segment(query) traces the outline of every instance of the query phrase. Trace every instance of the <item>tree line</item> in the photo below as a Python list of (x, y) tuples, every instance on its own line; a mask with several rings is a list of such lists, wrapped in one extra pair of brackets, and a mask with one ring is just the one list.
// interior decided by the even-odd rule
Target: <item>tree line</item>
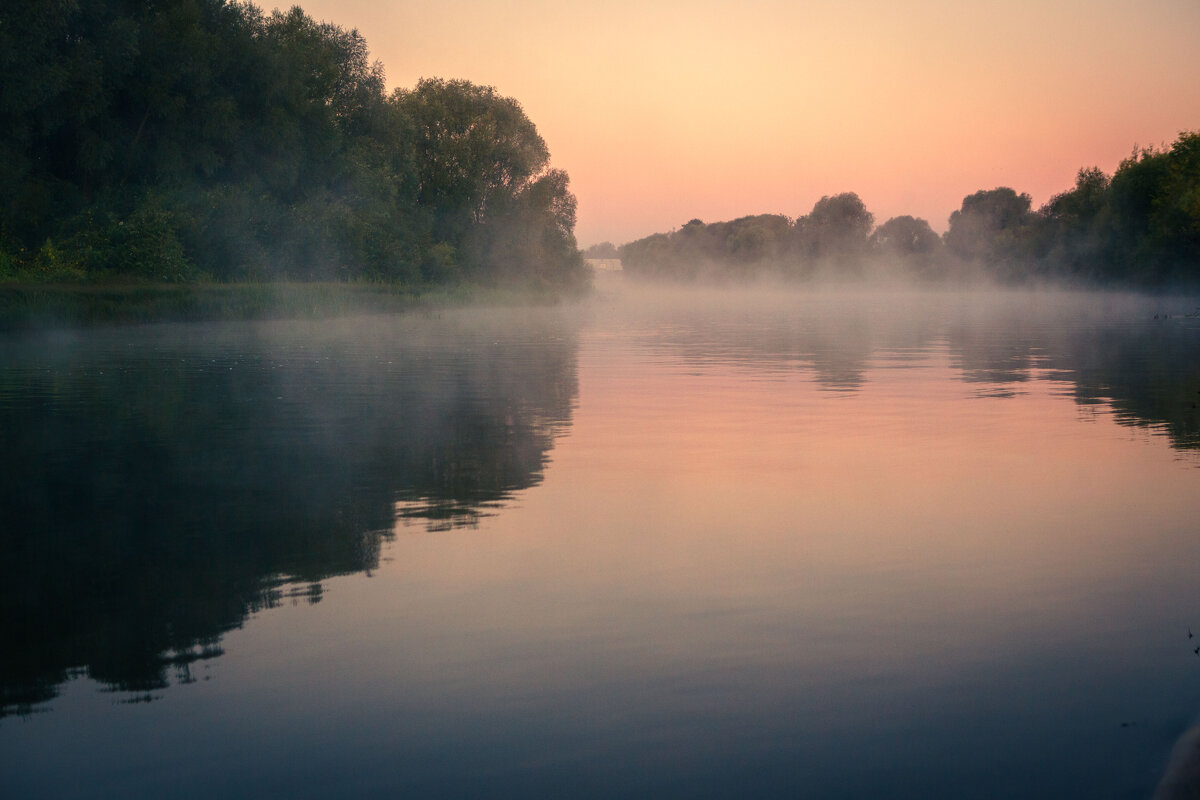
[(678, 280), (768, 277), (849, 279), (885, 275), (935, 282), (991, 278), (1013, 283), (1060, 281), (1159, 287), (1200, 284), (1200, 132), (1183, 132), (1170, 147), (1137, 149), (1110, 176), (1097, 168), (1080, 169), (1074, 186), (1033, 211), (1030, 196), (1005, 187), (971, 193), (951, 215), (946, 233), (939, 236), (923, 218), (896, 216), (879, 225), (856, 193), (822, 197), (807, 214), (794, 220), (782, 215), (766, 214), (707, 224), (696, 218), (670, 233), (658, 233), (614, 248), (608, 242), (589, 249), (588, 256), (617, 251), (627, 273), (639, 277)]
[(235, 0), (24, 0), (0, 6), (0, 183), (0, 279), (134, 277), (152, 280), (376, 280), (425, 285), (461, 282), (578, 289), (588, 274), (574, 239), (576, 204), (564, 172), (550, 167), (547, 146), (517, 101), (465, 81), (425, 79), (412, 88), (386, 92), (383, 69), (358, 32), (312, 19), (299, 8), (269, 13)]

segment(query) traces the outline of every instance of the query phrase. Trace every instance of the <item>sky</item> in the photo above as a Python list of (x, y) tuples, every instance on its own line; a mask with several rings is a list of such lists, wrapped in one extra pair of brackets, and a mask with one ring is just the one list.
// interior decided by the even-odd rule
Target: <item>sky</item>
[(1097, 166), (1110, 173), (1138, 146), (1168, 146), (1183, 130), (1200, 130), (1200, 0), (912, 0), (908, 3), (877, 0), (696, 0), (573, 2), (566, 0), (301, 0), (310, 16), (359, 30), (385, 68), (389, 88), (410, 88), (423, 76), (470, 80), (518, 100), (549, 146), (553, 166), (567, 171), (578, 202), (577, 236), (581, 247), (608, 240), (617, 244), (678, 227), (694, 217), (709, 223), (757, 213), (807, 214), (821, 196), (856, 191), (880, 223), (904, 213), (924, 218), (939, 232), (967, 194), (1004, 185), (1031, 194), (1035, 208), (1071, 186), (1080, 167)]

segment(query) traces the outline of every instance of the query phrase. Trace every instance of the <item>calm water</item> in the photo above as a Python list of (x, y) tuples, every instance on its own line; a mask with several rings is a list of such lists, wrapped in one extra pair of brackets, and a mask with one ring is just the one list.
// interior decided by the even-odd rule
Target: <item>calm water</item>
[(499, 796), (1149, 798), (1176, 742), (1200, 715), (1200, 321), (1195, 302), (1094, 295), (737, 292), (630, 295), (613, 284), (585, 308), (470, 312), (304, 323), (156, 326), (0, 337), (0, 792), (5, 797)]

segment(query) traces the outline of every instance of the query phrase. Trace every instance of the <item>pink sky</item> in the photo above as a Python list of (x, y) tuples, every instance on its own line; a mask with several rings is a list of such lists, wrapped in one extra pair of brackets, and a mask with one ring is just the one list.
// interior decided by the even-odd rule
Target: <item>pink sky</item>
[(464, 78), (518, 99), (551, 148), (553, 165), (567, 170), (579, 201), (577, 235), (582, 247), (605, 239), (618, 243), (674, 228), (695, 217), (711, 222), (754, 213), (806, 214), (822, 195), (855, 190), (880, 222), (902, 213), (924, 217), (939, 231), (967, 193), (1003, 185), (1032, 194), (1035, 207), (1071, 185), (1079, 167), (1096, 165), (1110, 173), (1135, 145), (1167, 145), (1183, 130), (1200, 129), (1200, 4), (1197, 0), (985, 1), (918, 0), (907, 4), (874, 0), (601, 2), (440, 0), (311, 0), (300, 5), (313, 16), (359, 30), (386, 69), (389, 87), (411, 87), (422, 77)]

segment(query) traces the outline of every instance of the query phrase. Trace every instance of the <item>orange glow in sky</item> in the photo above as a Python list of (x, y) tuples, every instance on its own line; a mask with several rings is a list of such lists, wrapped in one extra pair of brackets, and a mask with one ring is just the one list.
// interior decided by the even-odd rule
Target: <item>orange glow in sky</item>
[(806, 214), (821, 195), (857, 191), (880, 223), (901, 213), (924, 217), (939, 231), (966, 194), (1004, 184), (1032, 195), (1035, 207), (1072, 185), (1078, 168), (1095, 165), (1111, 173), (1134, 146), (1170, 144), (1181, 130), (1200, 129), (1200, 3), (1195, 0), (889, 1), (669, 0), (655, 3), (446, 0), (311, 0), (300, 4), (311, 16), (359, 30), (386, 69), (389, 87), (410, 87), (421, 77), (464, 78), (518, 99), (549, 145), (554, 165), (567, 171), (579, 201), (577, 235), (582, 247), (605, 239), (618, 243), (676, 227), (695, 216), (709, 222), (755, 213)]

